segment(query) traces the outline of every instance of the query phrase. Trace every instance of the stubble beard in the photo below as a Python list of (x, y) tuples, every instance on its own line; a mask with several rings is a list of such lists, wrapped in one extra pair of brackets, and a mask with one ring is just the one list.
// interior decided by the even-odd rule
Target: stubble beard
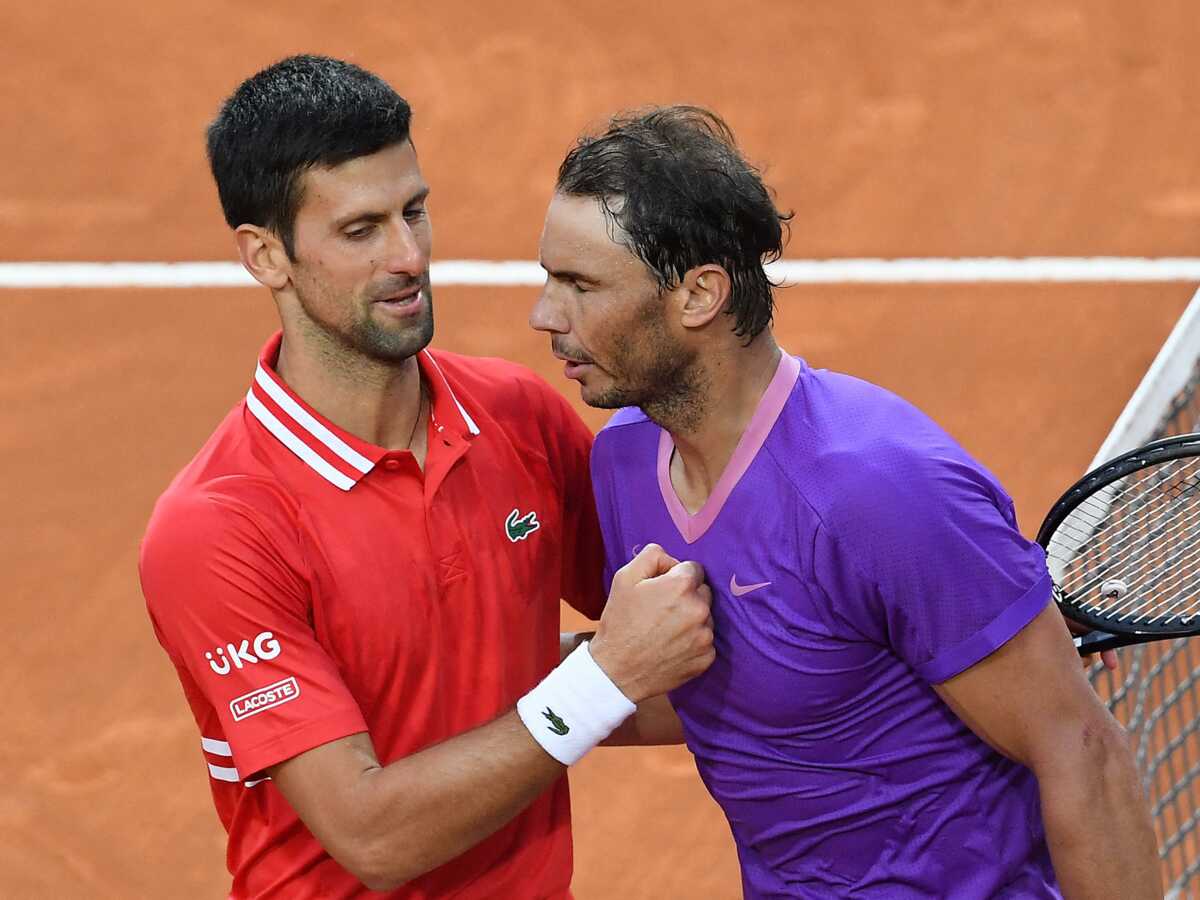
[[(655, 309), (614, 343), (613, 353), (615, 377), (627, 383), (613, 385), (585, 401), (592, 407), (610, 409), (636, 406), (655, 422), (669, 431), (684, 433), (694, 430), (703, 417), (703, 398), (707, 392), (708, 380), (698, 363), (698, 354), (675, 341), (663, 327)], [(639, 337), (633, 338), (627, 335), (640, 333)]]
[(425, 307), (420, 315), (414, 319), (388, 327), (380, 324), (373, 316), (372, 303), (368, 300), (356, 301), (357, 318), (347, 327), (327, 321), (317, 314), (303, 291), (297, 290), (297, 297), (309, 323), (326, 339), (322, 342), (342, 356), (347, 368), (352, 367), (352, 357), (393, 367), (413, 357), (430, 343), (434, 334), (433, 298), (428, 272), (420, 278)]

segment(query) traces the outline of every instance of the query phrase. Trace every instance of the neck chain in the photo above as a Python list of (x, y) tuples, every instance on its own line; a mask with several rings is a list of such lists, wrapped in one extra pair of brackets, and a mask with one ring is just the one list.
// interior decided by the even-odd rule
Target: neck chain
[(407, 443), (408, 449), (412, 451), (413, 442), (417, 433), (421, 421), (423, 408), (425, 403), (425, 397), (423, 389), (419, 385), (419, 402), (414, 424)]

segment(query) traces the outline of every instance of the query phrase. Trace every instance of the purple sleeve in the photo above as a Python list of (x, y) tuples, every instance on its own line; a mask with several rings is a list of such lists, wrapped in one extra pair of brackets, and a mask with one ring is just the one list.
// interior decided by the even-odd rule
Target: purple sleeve
[(964, 455), (926, 458), (873, 459), (816, 542), (817, 577), (830, 586), (840, 618), (865, 637), (885, 644), (928, 682), (937, 684), (957, 675), (995, 651), (1028, 624), (1050, 601), (1051, 583), (1041, 547), (1023, 537), (1017, 529), (1011, 502), (991, 477)]

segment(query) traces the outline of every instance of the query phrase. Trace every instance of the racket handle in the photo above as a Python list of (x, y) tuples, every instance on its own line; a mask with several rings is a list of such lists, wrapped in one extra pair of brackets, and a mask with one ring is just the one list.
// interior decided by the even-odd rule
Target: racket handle
[(1128, 636), (1116, 635), (1100, 630), (1096, 630), (1083, 635), (1074, 637), (1073, 640), (1079, 655), (1084, 656), (1091, 655), (1105, 650), (1127, 645), (1130, 642)]

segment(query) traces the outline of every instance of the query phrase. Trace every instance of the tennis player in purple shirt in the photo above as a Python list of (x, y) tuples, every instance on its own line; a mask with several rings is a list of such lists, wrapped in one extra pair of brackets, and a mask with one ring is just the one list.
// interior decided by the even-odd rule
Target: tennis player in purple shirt
[(748, 898), (1162, 898), (1155, 840), (1127, 738), (1089, 686), (1055, 605), (1043, 553), (1018, 531), (1011, 500), (993, 477), (923, 413), (878, 386), (809, 366), (778, 348), (771, 333), (772, 288), (762, 264), (781, 254), (783, 223), (757, 171), (742, 159), (724, 122), (702, 109), (672, 106), (616, 118), (602, 135), (582, 138), (561, 167), (540, 244), (548, 282), (531, 315), (591, 406), (621, 409), (595, 440), (592, 471), (610, 574), (652, 541), (675, 557), (702, 562), (712, 589), (717, 660), (706, 673), (672, 692), (658, 739), (686, 739), (703, 780), (731, 822)]

